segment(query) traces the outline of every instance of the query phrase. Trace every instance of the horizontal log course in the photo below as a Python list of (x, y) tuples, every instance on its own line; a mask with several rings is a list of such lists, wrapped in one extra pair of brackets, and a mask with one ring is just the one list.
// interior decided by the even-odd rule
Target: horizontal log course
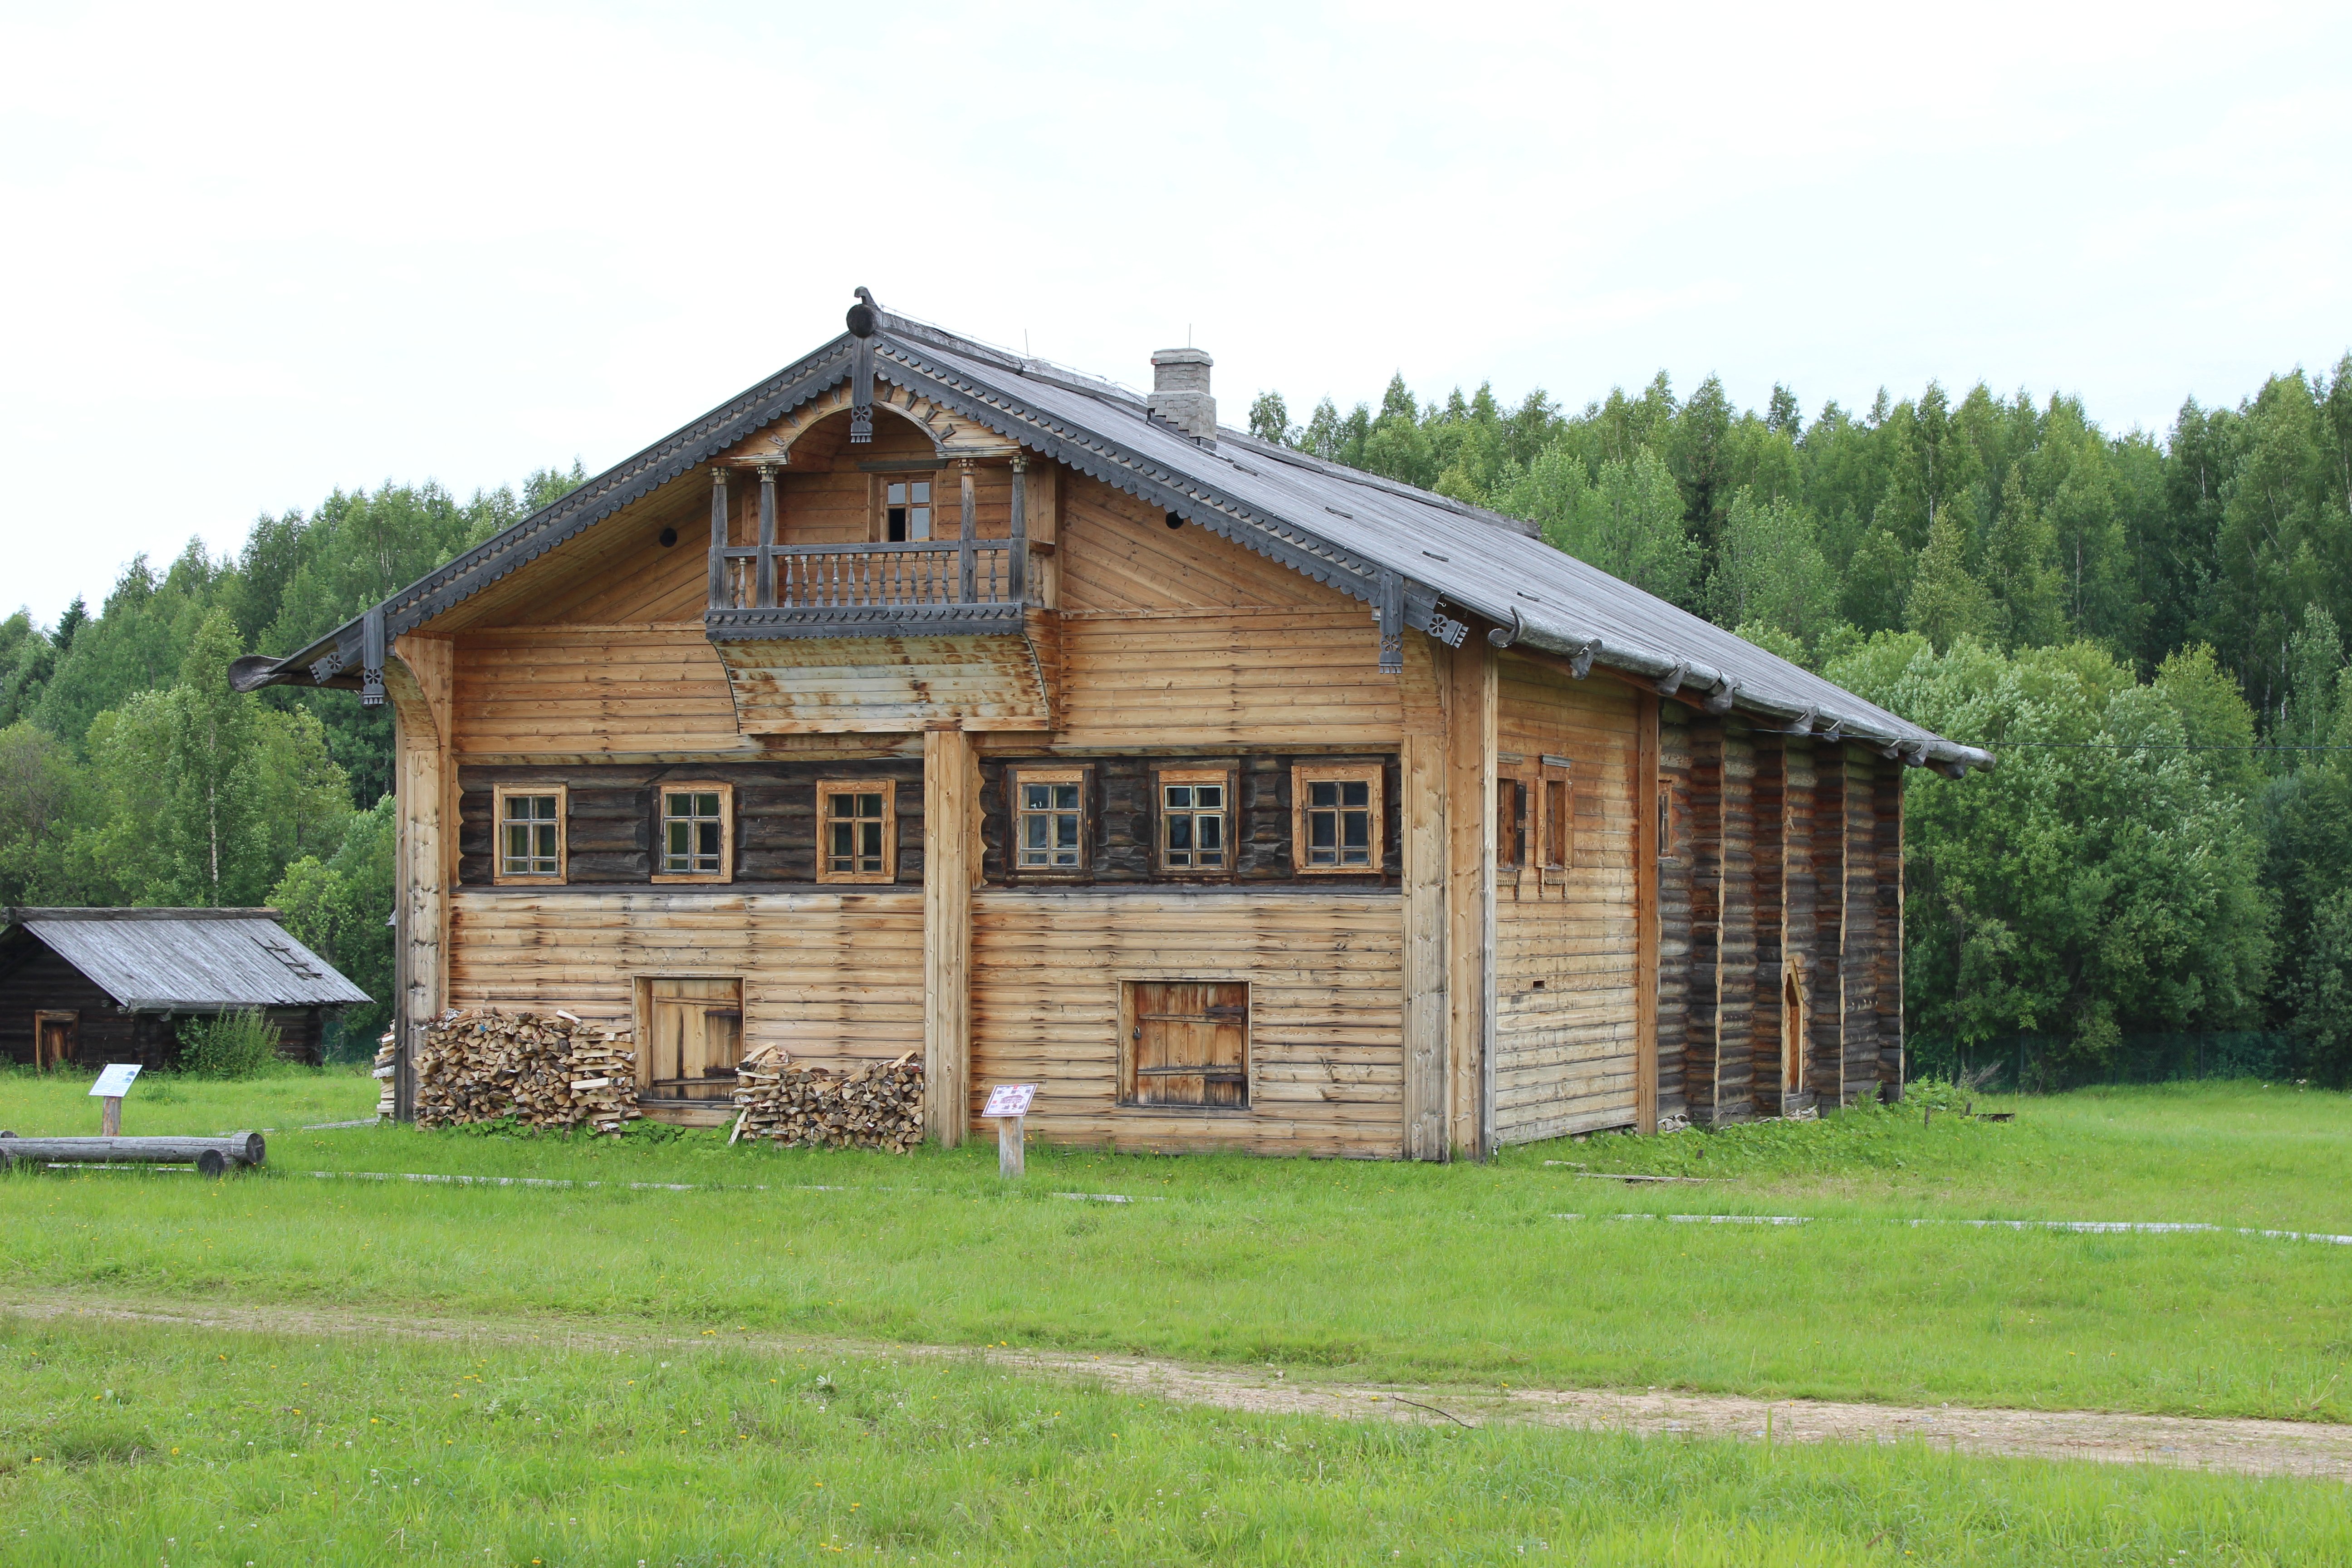
[(218, 1174), (229, 1165), (257, 1166), (264, 1163), (266, 1142), (260, 1131), (247, 1131), (221, 1137), (88, 1137), (22, 1138), (0, 1132), (0, 1167), (20, 1161), (52, 1163), (129, 1163), (194, 1164), (207, 1174)]

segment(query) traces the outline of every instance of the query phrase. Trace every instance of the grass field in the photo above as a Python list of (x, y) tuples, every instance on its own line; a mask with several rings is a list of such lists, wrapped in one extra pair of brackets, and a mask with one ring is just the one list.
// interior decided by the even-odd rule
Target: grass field
[[(269, 1172), (208, 1185), (186, 1177), (21, 1175), (0, 1185), (0, 1266), (23, 1288), (184, 1300), (232, 1289), (242, 1299), (695, 1327), (722, 1324), (875, 1340), (1131, 1352), (1441, 1384), (1670, 1387), (1753, 1394), (2352, 1420), (2352, 1247), (2224, 1235), (2083, 1235), (1907, 1223), (1968, 1217), (2164, 1220), (2352, 1232), (2352, 1100), (2336, 1094), (2229, 1086), (2032, 1100), (2010, 1125), (1889, 1111), (1654, 1141), (1609, 1137), (1515, 1152), (1498, 1165), (1413, 1166), (1035, 1152), (1028, 1183), (1007, 1190), (986, 1147), (903, 1157), (724, 1147), (716, 1134), (599, 1144), (368, 1129), (273, 1136)], [(188, 1084), (126, 1116), (126, 1130), (211, 1131), (320, 1116), (325, 1092), (371, 1093), (366, 1079), (319, 1077), (245, 1085)], [(689, 1192), (423, 1185), (314, 1180), (308, 1171), (439, 1172), (719, 1185)], [(0, 1125), (49, 1131), (89, 1115), (71, 1085), (0, 1077)], [(1545, 1157), (1594, 1165), (1667, 1164), (1737, 1174), (1723, 1184), (1640, 1188), (1580, 1177)], [(1746, 1212), (1811, 1215), (1803, 1227), (1619, 1222), (1615, 1215)], [(1128, 1194), (1128, 1205), (1069, 1201), (1056, 1192)]]
[(1950, 1458), (1920, 1446), (1801, 1447), (1241, 1415), (1106, 1394), (965, 1363), (800, 1354), (388, 1343), (0, 1320), (0, 1563), (219, 1565), (297, 1563), (751, 1564), (856, 1557), (890, 1563), (1563, 1563), (1589, 1564), (2325, 1564), (2352, 1560), (2352, 1516), (2342, 1485), (2078, 1464)]

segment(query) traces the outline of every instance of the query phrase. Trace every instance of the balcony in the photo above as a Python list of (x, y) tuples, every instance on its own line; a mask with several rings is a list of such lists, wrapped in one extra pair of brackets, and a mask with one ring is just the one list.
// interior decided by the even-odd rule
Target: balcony
[(843, 545), (713, 547), (706, 629), (713, 642), (853, 637), (1019, 635), (1023, 629), (1026, 593), (1026, 541), (970, 538), (956, 541)]

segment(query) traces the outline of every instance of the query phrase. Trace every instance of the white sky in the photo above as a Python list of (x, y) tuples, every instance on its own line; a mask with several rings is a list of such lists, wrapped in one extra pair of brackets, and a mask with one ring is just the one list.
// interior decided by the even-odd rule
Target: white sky
[(858, 283), (890, 308), (1140, 385), (1150, 349), (1192, 340), (1212, 351), (1227, 422), (1270, 386), (1302, 417), (1318, 395), (1375, 399), (1392, 370), (1425, 396), (1487, 377), (1510, 399), (1538, 383), (1572, 406), (1667, 368), (1681, 393), (1716, 371), (1743, 405), (1786, 379), (1807, 408), (1944, 383), (2079, 393), (2108, 428), (2165, 428), (2184, 395), (2233, 404), (2274, 369), (2330, 367), (2352, 342), (2352, 10), (2257, 5), (1649, 7), (1207, 5), (1147, 6), (499, 5), (7, 6), (0, 10), (1, 600), (50, 621), (77, 591), (96, 604), (134, 551), (169, 559), (192, 534), (233, 548), (257, 512), (310, 508), (332, 488), (436, 478), (463, 493), (579, 457), (596, 471), (832, 336)]

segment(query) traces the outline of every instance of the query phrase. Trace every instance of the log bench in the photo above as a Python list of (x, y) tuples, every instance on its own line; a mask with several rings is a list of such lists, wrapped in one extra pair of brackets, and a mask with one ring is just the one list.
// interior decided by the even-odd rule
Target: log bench
[(217, 1178), (233, 1166), (258, 1166), (264, 1163), (266, 1145), (262, 1133), (248, 1131), (220, 1137), (81, 1137), (26, 1138), (0, 1131), (0, 1170), (22, 1161), (50, 1164), (144, 1164), (191, 1165), (202, 1174)]

